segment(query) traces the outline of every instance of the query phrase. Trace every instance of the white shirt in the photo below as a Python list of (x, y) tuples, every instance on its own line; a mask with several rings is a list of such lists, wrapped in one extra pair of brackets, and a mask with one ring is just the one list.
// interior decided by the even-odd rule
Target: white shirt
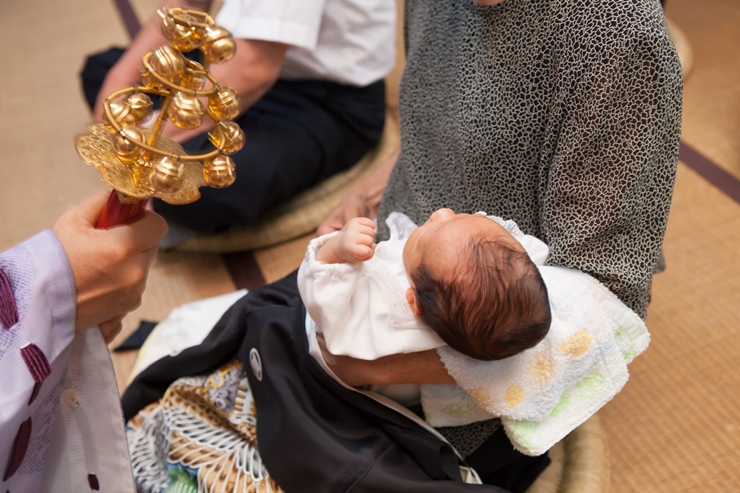
[(292, 46), (286, 53), (280, 76), (286, 79), (312, 79), (327, 80), (355, 86), (364, 86), (384, 78), (395, 64), (396, 0), (226, 0), (216, 19), (217, 24), (231, 31), (235, 38), (281, 42)]

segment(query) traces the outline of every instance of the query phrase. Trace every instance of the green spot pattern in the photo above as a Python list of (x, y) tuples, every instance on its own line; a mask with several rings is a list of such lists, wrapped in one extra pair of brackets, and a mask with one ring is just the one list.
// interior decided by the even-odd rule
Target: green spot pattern
[(556, 418), (564, 411), (569, 407), (570, 403), (570, 398), (567, 394), (563, 394), (560, 399), (557, 405), (553, 409), (551, 413), (551, 417)]
[(602, 393), (604, 385), (604, 376), (595, 372), (583, 378), (576, 386), (581, 398), (587, 400), (591, 400), (597, 397)]
[(472, 409), (471, 405), (463, 404), (450, 404), (441, 409), (444, 413), (450, 416), (457, 417), (466, 417), (471, 413)]

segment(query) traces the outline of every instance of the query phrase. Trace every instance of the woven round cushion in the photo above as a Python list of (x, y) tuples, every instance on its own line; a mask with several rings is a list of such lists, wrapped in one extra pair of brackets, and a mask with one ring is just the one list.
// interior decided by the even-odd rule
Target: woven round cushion
[(598, 413), (572, 432), (563, 440), (551, 448), (549, 452), (551, 463), (526, 493), (605, 493), (609, 492), (610, 469), (607, 440)]
[(687, 38), (681, 29), (674, 23), (666, 18), (666, 23), (669, 36), (675, 47), (681, 63), (683, 77), (685, 80), (692, 68), (694, 59), (693, 50)]

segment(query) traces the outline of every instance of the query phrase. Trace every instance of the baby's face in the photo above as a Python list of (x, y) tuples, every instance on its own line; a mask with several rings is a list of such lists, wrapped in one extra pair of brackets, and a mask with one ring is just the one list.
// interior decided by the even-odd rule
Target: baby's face
[(457, 214), (449, 209), (440, 209), (431, 215), (428, 221), (415, 230), (409, 237), (404, 247), (403, 256), (404, 267), (408, 275), (413, 272), (419, 267), (423, 258), (428, 267), (437, 272), (437, 268), (446, 268), (454, 266), (461, 249), (467, 245), (466, 239), (473, 233), (488, 235), (500, 240), (510, 242), (514, 248), (521, 249), (521, 245), (504, 228), (494, 221), (480, 214)]

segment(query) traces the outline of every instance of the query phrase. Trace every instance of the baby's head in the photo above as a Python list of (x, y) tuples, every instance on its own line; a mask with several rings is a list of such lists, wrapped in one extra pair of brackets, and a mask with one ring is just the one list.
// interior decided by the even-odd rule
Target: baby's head
[(538, 270), (518, 241), (500, 225), (482, 215), (456, 214), (449, 209), (440, 209), (410, 235), (403, 251), (404, 266), (411, 282), (407, 298), (414, 314), (427, 324), (453, 349), (479, 360), (498, 360), (517, 354), (534, 346), (542, 340), (549, 330), (551, 319), (547, 290)]

